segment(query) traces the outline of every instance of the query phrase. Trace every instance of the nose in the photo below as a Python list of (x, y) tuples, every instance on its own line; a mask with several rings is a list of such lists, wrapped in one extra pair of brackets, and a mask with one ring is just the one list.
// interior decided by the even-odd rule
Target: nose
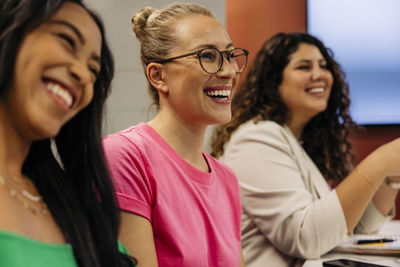
[(84, 107), (88, 105), (91, 101), (93, 97), (94, 93), (94, 82), (92, 74), (87, 65), (83, 62), (76, 60), (69, 68), (69, 72), (76, 87), (79, 88), (77, 92), (79, 101), (79, 107)]
[(86, 64), (77, 60), (70, 66), (69, 70), (70, 74), (76, 82), (77, 82), (81, 85), (85, 85), (89, 83), (91, 79), (91, 73)]
[(228, 78), (233, 78), (238, 74), (237, 71), (237, 67), (233, 64), (237, 64), (234, 61), (228, 60), (228, 57), (224, 55), (222, 58), (223, 60), (221, 68), (217, 73), (216, 75), (221, 77)]
[(312, 71), (311, 76), (312, 80), (318, 80), (323, 78), (328, 70), (324, 69), (323, 69), (319, 66), (315, 67), (314, 67)]

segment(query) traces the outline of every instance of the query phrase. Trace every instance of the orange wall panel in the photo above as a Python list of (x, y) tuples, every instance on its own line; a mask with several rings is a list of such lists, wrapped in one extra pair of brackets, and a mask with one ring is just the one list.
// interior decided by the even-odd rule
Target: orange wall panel
[(353, 152), (355, 155), (355, 160), (357, 164), (369, 154), (381, 145), (395, 139), (395, 138), (400, 137), (400, 125), (369, 125), (358, 131), (353, 131), (350, 135), (350, 140), (353, 147)]
[[(245, 0), (226, 0), (226, 27), (235, 46), (244, 48), (250, 51), (249, 60), (249, 65), (251, 64), (257, 52), (261, 47), (263, 43), (273, 35), (279, 32), (306, 31), (306, 0)], [(242, 75), (241, 80), (243, 81), (246, 72)]]

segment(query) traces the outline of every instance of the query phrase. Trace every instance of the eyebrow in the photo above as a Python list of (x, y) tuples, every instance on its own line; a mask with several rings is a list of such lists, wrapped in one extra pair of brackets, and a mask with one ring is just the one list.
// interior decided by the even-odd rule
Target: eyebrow
[[(294, 63), (297, 64), (306, 63), (310, 63), (314, 60), (306, 59), (302, 59)], [(320, 59), (319, 61), (318, 59), (318, 63), (326, 63), (328, 62), (324, 59)]]
[(230, 47), (234, 47), (233, 43), (228, 43), (226, 47), (226, 48)]
[[(73, 31), (77, 36), (81, 44), (85, 44), (86, 40), (85, 39), (81, 33), (78, 28), (75, 27), (75, 26), (68, 22), (60, 20), (52, 20), (48, 22), (52, 24), (64, 25)], [(101, 60), (99, 56), (95, 54), (92, 54), (92, 59), (96, 61), (101, 65)]]
[(86, 41), (81, 33), (78, 28), (75, 27), (75, 26), (68, 22), (59, 20), (51, 20), (53, 21), (49, 21), (49, 23), (63, 25), (67, 27), (73, 31), (77, 36), (81, 44), (85, 44)]
[[(203, 44), (201, 45), (200, 45), (194, 48), (195, 49), (209, 48), (213, 48), (217, 49), (216, 45), (212, 44)], [(228, 43), (225, 48), (234, 47), (233, 44), (234, 43)]]

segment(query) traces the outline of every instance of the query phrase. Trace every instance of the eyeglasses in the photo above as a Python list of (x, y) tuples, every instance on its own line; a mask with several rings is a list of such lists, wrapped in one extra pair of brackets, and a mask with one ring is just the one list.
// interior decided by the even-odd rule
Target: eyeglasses
[(221, 68), (223, 64), (223, 55), (227, 59), (230, 64), (234, 67), (236, 72), (239, 73), (243, 71), (247, 63), (247, 57), (249, 53), (247, 50), (241, 48), (237, 48), (230, 50), (221, 51), (215, 48), (206, 48), (190, 53), (174, 57), (167, 59), (157, 61), (154, 63), (167, 63), (177, 59), (191, 56), (195, 55), (198, 59), (200, 64), (204, 71), (210, 74), (214, 74), (218, 72)]

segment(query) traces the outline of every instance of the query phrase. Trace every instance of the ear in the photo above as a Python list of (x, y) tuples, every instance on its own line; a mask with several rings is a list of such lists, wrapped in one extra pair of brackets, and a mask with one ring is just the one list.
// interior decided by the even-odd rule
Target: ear
[(150, 63), (146, 68), (146, 74), (149, 81), (152, 85), (158, 91), (163, 94), (168, 94), (168, 87), (165, 80), (165, 75), (164, 70), (165, 72), (163, 65), (158, 63)]

